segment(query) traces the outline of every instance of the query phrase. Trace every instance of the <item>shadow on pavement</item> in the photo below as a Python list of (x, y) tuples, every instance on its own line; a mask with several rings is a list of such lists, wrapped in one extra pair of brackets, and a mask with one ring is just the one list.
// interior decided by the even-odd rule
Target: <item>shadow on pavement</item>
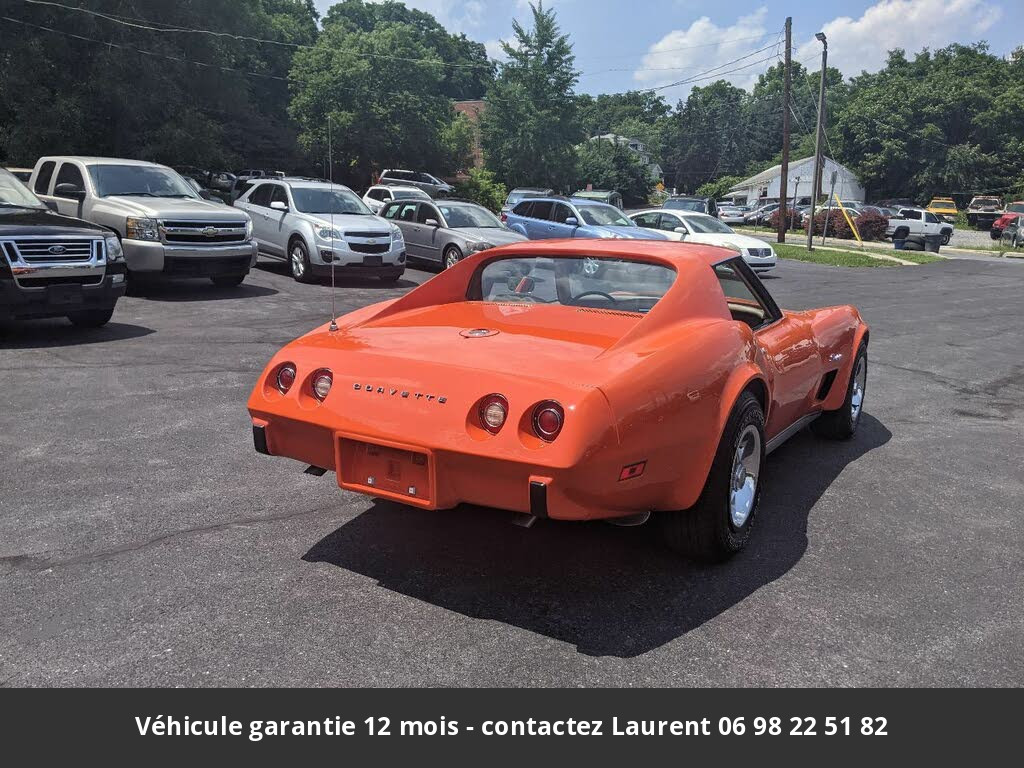
[(890, 440), (892, 434), (876, 419), (865, 412), (857, 437), (849, 442), (822, 442), (805, 431), (769, 457), (758, 528), (748, 549), (726, 564), (703, 568), (681, 560), (662, 545), (656, 524), (624, 530), (604, 524), (540, 521), (529, 530), (510, 525), (508, 513), (465, 506), (450, 511), (424, 512), (390, 502), (376, 501), (368, 511), (322, 539), (304, 556), (305, 561), (329, 563), (377, 580), (386, 588), (474, 618), (500, 621), (576, 646), (581, 654), (630, 658), (651, 651), (703, 624), (786, 573), (800, 560), (807, 547), (806, 531), (809, 511), (847, 465)]
[(192, 302), (236, 300), (275, 295), (279, 293), (276, 289), (247, 282), (237, 286), (228, 287), (215, 285), (206, 278), (156, 282), (139, 286), (133, 294), (144, 299), (169, 302)]
[[(339, 272), (335, 277), (335, 286), (340, 287), (351, 287), (389, 289), (412, 288), (417, 287), (420, 283), (402, 278), (396, 281), (386, 281), (373, 277), (360, 277), (344, 276)], [(273, 274), (292, 278), (290, 270), (284, 261), (262, 261), (257, 264), (257, 269)], [(309, 285), (316, 285), (330, 287), (331, 283), (330, 277), (318, 279)]]
[(152, 329), (144, 326), (113, 322), (96, 329), (78, 328), (62, 317), (47, 320), (29, 321), (4, 325), (0, 323), (0, 349), (19, 349), (67, 347), (116, 341), (143, 337), (156, 332)]

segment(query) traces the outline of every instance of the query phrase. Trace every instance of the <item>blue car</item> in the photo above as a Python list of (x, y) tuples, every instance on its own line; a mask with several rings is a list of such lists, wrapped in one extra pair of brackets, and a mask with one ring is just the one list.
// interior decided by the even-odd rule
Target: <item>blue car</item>
[(506, 223), (509, 229), (523, 235), (532, 240), (568, 238), (669, 240), (668, 236), (653, 230), (639, 227), (621, 211), (612, 205), (583, 199), (559, 197), (539, 197), (520, 201), (506, 216)]

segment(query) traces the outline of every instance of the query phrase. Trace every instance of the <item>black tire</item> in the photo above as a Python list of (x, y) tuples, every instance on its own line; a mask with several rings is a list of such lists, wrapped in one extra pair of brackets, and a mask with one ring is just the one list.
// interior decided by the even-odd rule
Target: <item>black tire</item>
[(98, 328), (107, 324), (111, 320), (114, 310), (113, 306), (111, 308), (103, 310), (91, 310), (72, 313), (67, 316), (68, 320), (77, 327), (86, 328)]
[(293, 278), (300, 283), (309, 283), (313, 282), (312, 270), (309, 258), (309, 254), (307, 246), (301, 238), (296, 237), (289, 243), (288, 256), (288, 263), (290, 272)]
[(211, 282), (216, 286), (221, 287), (236, 287), (242, 284), (246, 277), (245, 273), (237, 275), (228, 275), (214, 276), (210, 278)]
[(942, 238), (941, 239), (941, 245), (948, 245), (951, 239), (952, 233), (948, 230), (941, 233)]
[(460, 249), (454, 245), (449, 245), (444, 251), (442, 258), (442, 269), (447, 269), (454, 265), (463, 259), (463, 255)]
[(381, 281), (387, 283), (396, 283), (400, 279), (401, 275), (399, 274), (390, 274), (388, 275), (381, 275), (380, 278)]
[(893, 235), (893, 239), (901, 239), (905, 240), (909, 234), (909, 229), (905, 227), (901, 227), (896, 229)]
[(991, 239), (996, 240), (1000, 240), (1001, 238), (1002, 231), (998, 229), (994, 228), (990, 230), (990, 235)]
[[(765, 453), (763, 408), (753, 394), (748, 391), (742, 394), (730, 414), (703, 490), (696, 504), (688, 510), (661, 513), (660, 518), (663, 535), (668, 546), (688, 558), (705, 562), (721, 562), (736, 554), (748, 543), (756, 518), (760, 500)], [(753, 427), (758, 437), (759, 471), (755, 487), (752, 507), (742, 525), (736, 527), (730, 513), (730, 496), (732, 488), (733, 461), (741, 436), (747, 435), (749, 427)]]
[[(866, 392), (866, 382), (868, 362), (866, 344), (862, 343), (855, 356), (844, 402), (839, 409), (825, 412), (811, 424), (811, 430), (819, 437), (836, 440), (847, 440), (853, 437), (856, 431), (863, 412), (864, 399)], [(858, 372), (858, 367), (863, 364), (863, 380), (860, 392), (859, 405), (854, 409), (854, 389)]]

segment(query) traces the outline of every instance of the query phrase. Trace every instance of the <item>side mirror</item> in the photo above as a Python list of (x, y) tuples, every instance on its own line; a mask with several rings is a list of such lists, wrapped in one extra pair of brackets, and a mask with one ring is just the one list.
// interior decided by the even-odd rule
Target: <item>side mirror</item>
[(685, 236), (685, 235), (689, 234), (687, 229), (685, 227), (679, 226), (680, 227), (675, 227), (673, 230), (674, 232)]
[(567, 225), (576, 227), (579, 226), (578, 218), (570, 216), (565, 219), (564, 222)]
[(85, 191), (73, 183), (63, 183), (57, 185), (54, 190), (54, 195), (59, 197), (81, 201), (85, 199)]
[(273, 201), (270, 205), (271, 209), (283, 212), (287, 212), (289, 209), (286, 203), (279, 201)]
[(440, 226), (439, 222), (435, 219), (431, 218), (425, 220), (424, 225), (436, 228)]

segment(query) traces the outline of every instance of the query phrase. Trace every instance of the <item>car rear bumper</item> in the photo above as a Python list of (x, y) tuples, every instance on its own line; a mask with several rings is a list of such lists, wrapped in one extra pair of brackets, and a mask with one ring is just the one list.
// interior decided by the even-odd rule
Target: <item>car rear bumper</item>
[(126, 263), (130, 271), (141, 273), (162, 273), (170, 277), (203, 277), (234, 274), (246, 274), (256, 261), (257, 247), (255, 240), (237, 244), (204, 246), (200, 247), (171, 245), (165, 243), (124, 239), (122, 243)]
[(95, 285), (83, 285), (79, 282), (56, 282), (53, 286), (21, 287), (12, 278), (0, 278), (0, 319), (21, 319), (61, 317), (77, 312), (112, 309), (120, 297), (125, 294), (124, 265), (108, 265), (102, 281)]

